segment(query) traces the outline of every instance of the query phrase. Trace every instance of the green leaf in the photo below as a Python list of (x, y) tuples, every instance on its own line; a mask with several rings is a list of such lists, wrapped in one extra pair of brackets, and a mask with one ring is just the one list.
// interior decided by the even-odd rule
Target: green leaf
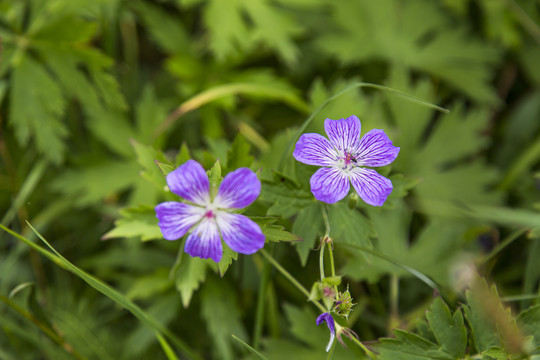
[(137, 1), (129, 3), (129, 7), (134, 8), (140, 18), (146, 29), (159, 47), (167, 53), (171, 54), (192, 52), (192, 43), (188, 33), (183, 26), (182, 22), (178, 20), (178, 16), (167, 10), (161, 8), (148, 2)]
[(210, 170), (208, 172), (209, 179), (211, 187), (218, 187), (222, 180), (221, 173), (221, 167), (219, 159), (218, 158)]
[(540, 304), (538, 304), (533, 306), (519, 314), (517, 320), (524, 332), (528, 335), (532, 335), (534, 338), (535, 346), (540, 346)]
[(479, 352), (488, 351), (492, 346), (501, 347), (502, 344), (496, 331), (494, 328), (492, 319), (489, 319), (484, 309), (485, 304), (483, 304), (481, 300), (475, 297), (468, 291), (466, 295), (468, 305), (463, 308), (468, 323), (471, 331), (471, 335), (476, 349)]
[(189, 307), (190, 302), (195, 291), (199, 289), (200, 285), (205, 281), (207, 272), (207, 265), (209, 260), (205, 260), (189, 256), (182, 251), (180, 254), (181, 258), (180, 263), (174, 267), (173, 272), (174, 275), (176, 288), (180, 294), (182, 300), (182, 304), (185, 308)]
[(250, 144), (248, 143), (243, 135), (239, 133), (235, 138), (228, 153), (227, 158), (227, 168), (231, 171), (241, 167), (247, 167), (249, 168), (252, 164), (254, 159), (250, 154)]
[(32, 230), (53, 252), (49, 251), (35, 244), (31, 241), (23, 237), (0, 224), (0, 228), (26, 244), (38, 252), (46, 257), (58, 266), (73, 273), (84, 281), (89, 285), (103, 294), (130, 312), (142, 322), (154, 330), (157, 335), (163, 334), (177, 345), (179, 349), (188, 356), (199, 360), (199, 357), (191, 349), (190, 347), (160, 323), (151, 317), (138, 306), (132, 302), (119, 292), (95, 277), (78, 268), (62, 256), (29, 224), (28, 225)]
[(165, 176), (160, 167), (155, 165), (159, 163), (164, 165), (165, 167), (168, 160), (164, 154), (150, 146), (146, 146), (132, 139), (131, 143), (135, 151), (137, 158), (137, 162), (145, 169), (139, 174), (145, 179), (153, 185), (154, 185), (157, 190), (162, 191), (165, 187), (167, 185)]
[(299, 212), (293, 223), (292, 232), (300, 237), (304, 241), (297, 243), (296, 247), (302, 264), (305, 267), (309, 254), (318, 238), (323, 235), (324, 229), (324, 222), (321, 211), (320, 204), (315, 203), (310, 206), (303, 209)]
[(130, 207), (120, 210), (121, 218), (115, 221), (115, 227), (102, 236), (102, 239), (106, 240), (114, 238), (125, 238), (140, 237), (142, 241), (145, 241), (164, 238), (159, 227), (154, 207), (146, 205), (140, 205), (138, 206)]
[(482, 353), (482, 359), (485, 360), (489, 360), (493, 359), (498, 360), (507, 360), (512, 358), (510, 354), (508, 354), (503, 348), (494, 346), (490, 348)]
[(336, 244), (343, 243), (356, 245), (364, 247), (371, 248), (372, 244), (370, 238), (376, 235), (373, 225), (369, 219), (368, 219), (355, 209), (351, 209), (343, 202), (338, 202), (338, 203), (328, 206), (328, 217), (330, 225), (330, 235)]
[(343, 63), (348, 64), (362, 62), (366, 63), (379, 58), (409, 69), (425, 72), (440, 79), (479, 102), (492, 103), (498, 101), (490, 83), (492, 69), (499, 53), (497, 48), (472, 36), (466, 27), (453, 22), (436, 3), (428, 1), (416, 1), (404, 3), (395, 0), (382, 3), (365, 0), (350, 3), (346, 0), (332, 1), (332, 12), (333, 23), (339, 31), (327, 31), (317, 38), (317, 44), (320, 50), (335, 57)]
[(130, 286), (126, 294), (126, 297), (131, 300), (144, 300), (163, 294), (164, 292), (172, 287), (172, 281), (167, 277), (168, 272), (167, 268), (157, 268), (152, 274), (150, 274), (138, 277)]
[(453, 355), (457, 358), (461, 358), (464, 356), (467, 344), (467, 333), (461, 311), (457, 309), (452, 316), (447, 305), (443, 302), (441, 298), (436, 298), (427, 314), (427, 318), (435, 336), (438, 342), (444, 351)]
[(237, 260), (238, 256), (238, 253), (231, 250), (228, 246), (224, 245), (223, 246), (223, 255), (221, 260), (218, 265), (219, 272), (221, 277), (223, 277), (231, 264), (232, 264), (233, 260)]
[(272, 3), (266, 0), (247, 1), (237, 0), (226, 1), (212, 0), (204, 7), (204, 20), (208, 28), (210, 36), (210, 48), (220, 61), (238, 54), (238, 50), (253, 51), (259, 43), (275, 51), (286, 63), (292, 63), (296, 61), (297, 49), (291, 37), (300, 33), (298, 25), (283, 12), (278, 10)]
[(138, 139), (145, 143), (151, 143), (154, 137), (153, 134), (154, 130), (166, 119), (167, 115), (166, 109), (165, 107), (156, 96), (154, 88), (151, 84), (147, 84), (144, 89), (135, 109), (136, 130), (138, 135)]
[(238, 305), (235, 291), (225, 282), (213, 279), (209, 279), (202, 290), (201, 295), (201, 314), (204, 319), (214, 345), (214, 353), (217, 359), (231, 360), (237, 358), (233, 352), (231, 335), (233, 334), (244, 339), (248, 337), (241, 321), (241, 315)]
[(405, 360), (438, 359), (436, 360), (455, 360), (456, 358), (442, 350), (439, 346), (415, 334), (397, 329), (394, 332), (396, 339), (383, 338), (375, 347), (379, 351), (381, 360), (392, 360), (396, 359)]
[(260, 199), (270, 203), (271, 205), (267, 212), (268, 215), (278, 215), (284, 218), (287, 218), (297, 213), (304, 208), (314, 205), (315, 201), (312, 194), (306, 191), (301, 189), (286, 178), (280, 175), (279, 182), (271, 182), (263, 180)]
[(12, 90), (10, 98), (10, 116), (9, 120), (14, 129), (16, 138), (21, 146), (26, 147), (32, 137), (38, 151), (53, 163), (60, 163), (63, 159), (65, 148), (63, 142), (68, 134), (67, 129), (60, 120), (65, 110), (65, 101), (58, 83), (47, 73), (45, 69), (30, 57), (26, 55), (13, 70), (12, 79)]
[(265, 235), (266, 241), (275, 242), (285, 241), (286, 242), (295, 241), (299, 241), (301, 240), (298, 236), (294, 234), (284, 230), (284, 226), (272, 224), (279, 219), (278, 218), (272, 217), (251, 217), (249, 218), (259, 225), (264, 235)]
[(52, 188), (65, 196), (72, 198), (75, 206), (86, 206), (103, 200), (105, 197), (115, 195), (131, 187), (133, 183), (133, 179), (138, 177), (139, 166), (134, 163), (122, 161), (112, 161), (105, 163), (86, 167), (82, 169), (74, 169), (68, 170), (59, 176), (53, 181)]

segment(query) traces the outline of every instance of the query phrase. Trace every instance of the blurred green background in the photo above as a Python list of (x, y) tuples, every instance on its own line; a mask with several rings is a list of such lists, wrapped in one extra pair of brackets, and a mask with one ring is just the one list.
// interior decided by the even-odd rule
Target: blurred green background
[[(461, 300), (460, 271), (472, 263), (506, 295), (538, 294), (540, 274), (540, 61), (540, 1), (533, 0), (93, 0), (0, 0), (0, 198), (2, 225), (38, 243), (26, 220), (42, 233), (57, 250), (77, 266), (106, 281), (184, 341), (190, 350), (178, 350), (181, 358), (238, 359), (250, 354), (229, 335), (233, 334), (260, 349), (271, 359), (324, 359), (328, 330), (315, 325), (316, 310), (280, 275), (269, 277), (272, 271), (260, 256), (240, 256), (222, 279), (215, 267), (176, 258), (181, 242), (160, 241), (152, 206), (165, 199), (164, 180), (153, 159), (177, 165), (193, 156), (208, 169), (218, 157), (229, 171), (240, 151), (253, 170), (262, 169), (263, 195), (250, 211), (252, 215), (280, 216), (279, 225), (305, 239), (300, 245), (276, 244), (273, 255), (308, 288), (318, 275), (317, 255), (310, 253), (322, 231), (310, 205), (279, 198), (272, 174), (295, 132), (305, 119), (331, 96), (361, 81), (383, 85), (451, 110), (447, 115), (387, 91), (360, 86), (344, 93), (319, 112), (306, 131), (323, 133), (323, 120), (359, 116), (363, 132), (382, 127), (401, 152), (392, 169), (395, 191), (381, 210), (360, 204), (355, 209), (335, 207), (337, 237), (354, 244), (366, 244), (404, 265), (411, 266), (453, 291), (455, 301)], [(0, 359), (158, 359), (166, 356), (152, 330), (130, 313), (4, 231), (0, 235)], [(390, 335), (392, 326), (413, 330), (416, 317), (427, 308), (433, 290), (393, 264), (337, 244), (336, 264), (358, 305), (350, 324), (363, 341)], [(288, 197), (309, 193), (306, 173), (315, 169), (296, 165), (289, 155), (284, 172), (297, 182), (298, 190)], [(361, 353), (339, 348), (335, 358), (357, 358)], [(524, 309), (538, 300), (513, 303), (515, 310)]]

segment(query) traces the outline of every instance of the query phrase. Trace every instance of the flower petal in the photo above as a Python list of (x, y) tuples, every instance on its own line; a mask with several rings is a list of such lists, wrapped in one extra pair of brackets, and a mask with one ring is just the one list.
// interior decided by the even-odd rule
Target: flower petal
[(184, 251), (193, 257), (199, 257), (205, 259), (210, 258), (217, 263), (219, 263), (222, 257), (222, 246), (220, 237), (216, 222), (213, 218), (205, 217), (195, 229), (189, 235), (185, 244)]
[(339, 149), (344, 150), (353, 151), (357, 149), (359, 143), (361, 130), (361, 124), (359, 119), (354, 115), (348, 117), (350, 118), (337, 120), (326, 119), (324, 126), (331, 143)]
[(297, 142), (293, 154), (296, 160), (308, 165), (330, 166), (336, 162), (338, 156), (333, 146), (326, 138), (319, 134), (313, 133), (303, 134)]
[(224, 242), (234, 251), (247, 255), (252, 254), (259, 250), (264, 246), (265, 238), (259, 226), (250, 219), (243, 215), (223, 212), (219, 212), (216, 218), (217, 219), (217, 223), (223, 237)]
[(203, 217), (204, 213), (204, 209), (178, 202), (174, 202), (166, 202), (159, 204), (155, 207), (156, 216), (159, 220), (158, 224), (165, 239), (170, 240), (176, 240), (184, 236), (189, 229)]
[(243, 208), (251, 204), (259, 196), (261, 189), (261, 183), (254, 172), (247, 168), (240, 168), (226, 175), (219, 188), (218, 193), (213, 203), (219, 208)]
[(374, 167), (386, 166), (394, 161), (398, 155), (400, 148), (392, 145), (392, 141), (388, 137), (383, 130), (377, 129), (373, 129), (364, 135), (360, 141), (359, 146), (355, 155), (358, 165)]
[(335, 330), (335, 325), (333, 317), (328, 313), (324, 313), (320, 315), (319, 315), (316, 320), (316, 325), (319, 326), (322, 322), (326, 322), (327, 325), (330, 331), (330, 340), (327, 346), (326, 351), (327, 352), (329, 351), (335, 338), (336, 331)]
[(310, 179), (311, 190), (317, 200), (329, 203), (334, 203), (344, 198), (349, 191), (350, 187), (348, 176), (344, 171), (336, 168), (320, 168)]
[(193, 160), (188, 160), (188, 161), (167, 175), (167, 183), (171, 191), (177, 195), (198, 205), (206, 205), (209, 201), (209, 179), (203, 167), (197, 162)]
[(352, 183), (359, 196), (368, 204), (375, 206), (382, 206), (391, 192), (392, 192), (393, 186), (390, 180), (378, 174), (375, 170), (357, 167), (352, 169), (349, 176)]

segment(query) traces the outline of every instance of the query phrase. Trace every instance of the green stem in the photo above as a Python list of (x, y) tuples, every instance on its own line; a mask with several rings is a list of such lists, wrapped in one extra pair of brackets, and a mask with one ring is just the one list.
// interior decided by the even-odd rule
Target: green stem
[(307, 299), (320, 309), (323, 313), (327, 312), (324, 306), (317, 301), (310, 299), (310, 294), (307, 289), (302, 286), (289, 272), (285, 269), (269, 254), (263, 249), (260, 252), (274, 267), (294, 285), (297, 289), (305, 295)]
[(320, 259), (319, 257), (320, 273), (321, 281), (323, 281), (325, 277), (324, 264), (324, 251), (326, 244), (325, 240), (324, 239), (321, 241), (320, 250)]
[(350, 339), (362, 349), (366, 354), (368, 356), (372, 359), (377, 359), (377, 358), (376, 354), (371, 351), (361, 342), (356, 338), (353, 336), (351, 336)]
[(398, 314), (398, 310), (399, 288), (399, 278), (396, 274), (392, 274), (390, 280), (390, 298), (391, 316), (396, 318), (397, 319), (399, 315)]
[[(335, 269), (333, 253), (332, 244), (328, 247), (329, 258), (330, 260), (331, 276), (334, 277), (336, 276)], [(334, 291), (336, 295), (336, 297), (338, 296), (338, 292), (337, 285), (334, 285)]]

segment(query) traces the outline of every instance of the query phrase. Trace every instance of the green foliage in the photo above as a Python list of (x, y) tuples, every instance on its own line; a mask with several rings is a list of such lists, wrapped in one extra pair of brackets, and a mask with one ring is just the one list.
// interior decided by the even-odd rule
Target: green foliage
[(217, 282), (217, 279), (206, 283), (201, 296), (202, 315), (205, 319), (215, 347), (215, 354), (216, 358), (226, 360), (235, 358), (233, 351), (232, 344), (233, 340), (231, 335), (235, 335), (242, 338), (248, 338), (241, 321), (235, 293), (232, 288)]
[[(334, 286), (354, 304), (346, 319), (336, 315), (337, 322), (358, 334), (359, 340), (381, 359), (520, 359), (539, 357), (539, 300), (540, 122), (540, 13), (537, 0), (392, 0), (382, 1), (356, 0), (133, 0), (0, 0), (0, 206), (3, 210), (0, 252), (0, 359), (173, 359), (177, 358), (204, 359), (356, 359), (368, 356), (345, 332), (330, 354), (323, 351), (330, 336), (326, 325), (314, 325), (320, 312), (345, 313), (331, 299)], [(260, 197), (242, 212), (259, 225), (267, 240), (264, 251), (249, 256), (235, 253), (225, 246), (221, 263), (189, 257), (183, 250), (183, 241), (164, 241), (153, 208), (162, 201), (183, 201), (167, 188), (166, 175), (192, 158), (207, 168), (214, 184), (241, 166), (255, 170), (263, 185)], [(392, 180), (393, 190), (382, 208), (366, 205), (353, 190), (343, 201), (329, 205), (315, 201), (308, 181), (318, 167), (300, 164), (291, 155), (300, 133), (324, 133), (324, 120), (344, 118), (354, 114), (362, 120), (362, 133), (381, 128), (401, 151), (395, 163), (375, 170)], [(325, 274), (319, 274), (319, 243), (326, 233), (332, 239), (333, 265), (324, 253)], [(37, 246), (42, 232), (58, 253)], [(497, 285), (489, 286), (476, 278), (479, 274)]]

